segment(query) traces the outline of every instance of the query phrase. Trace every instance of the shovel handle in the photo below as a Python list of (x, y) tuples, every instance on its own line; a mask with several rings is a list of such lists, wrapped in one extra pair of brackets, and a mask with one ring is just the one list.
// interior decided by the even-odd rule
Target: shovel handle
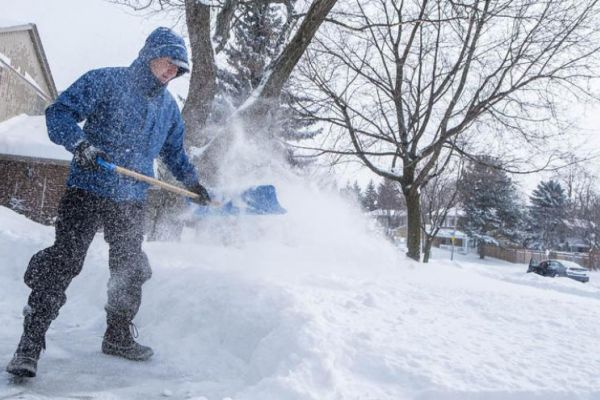
[(170, 192), (194, 199), (199, 198), (199, 195), (195, 193), (159, 180), (113, 164), (99, 158), (98, 157), (97, 163), (103, 168), (108, 171), (115, 172), (149, 184), (155, 186), (159, 187)]

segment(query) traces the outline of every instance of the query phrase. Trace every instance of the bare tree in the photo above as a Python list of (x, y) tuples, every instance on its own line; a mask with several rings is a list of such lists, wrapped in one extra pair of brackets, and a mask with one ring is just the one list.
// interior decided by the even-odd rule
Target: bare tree
[[(192, 68), (188, 95), (183, 110), (183, 115), (188, 132), (200, 132), (206, 124), (216, 92), (216, 70), (213, 46), (210, 36), (211, 24), (210, 7), (202, 2), (187, 0), (185, 4), (186, 21), (192, 53)], [(188, 144), (198, 146), (204, 144), (197, 134), (186, 135)]]
[(568, 203), (567, 217), (569, 234), (572, 239), (578, 239), (582, 241), (592, 249), (596, 250), (600, 249), (600, 196), (598, 192), (597, 181), (597, 177), (583, 164), (574, 162), (570, 159), (571, 163), (568, 166), (557, 173), (555, 177), (561, 184), (564, 188)]
[(568, 165), (555, 173), (555, 179), (559, 181), (565, 189), (566, 195), (569, 202), (570, 213), (575, 213), (576, 218), (586, 214), (581, 214), (580, 210), (585, 210), (589, 208), (595, 194), (595, 187), (596, 178), (592, 172), (586, 166), (586, 165), (573, 156), (569, 156), (565, 161)]
[(444, 172), (436, 176), (425, 186), (421, 192), (422, 207), (421, 220), (421, 228), (424, 240), (423, 247), (423, 262), (426, 263), (430, 260), (432, 245), (440, 230), (443, 226), (451, 210), (456, 208), (458, 201), (458, 184), (462, 171), (462, 160), (458, 160), (450, 167), (443, 168)]
[[(243, 125), (247, 132), (252, 132), (254, 139), (261, 141), (266, 148), (278, 146), (275, 133), (280, 129), (281, 123), (273, 114), (273, 110), (277, 108), (282, 89), (291, 75), (294, 68), (308, 47), (317, 31), (329, 12), (338, 0), (313, 0), (296, 31), (278, 56), (268, 68), (260, 83), (247, 100), (231, 115), (230, 122)], [(201, 156), (204, 169), (210, 173), (204, 178), (214, 181), (218, 178), (221, 165), (221, 155), (229, 149), (234, 137), (231, 128), (227, 127), (217, 135), (213, 137)]]
[[(114, 3), (131, 7), (136, 11), (159, 12), (173, 10), (184, 13), (192, 50), (192, 71), (188, 96), (182, 113), (186, 123), (186, 137), (188, 145), (199, 147), (207, 145), (213, 148), (203, 153), (203, 162), (208, 164), (208, 172), (218, 168), (218, 161), (214, 159), (227, 145), (227, 135), (220, 135), (220, 138), (208, 137), (204, 129), (208, 119), (216, 92), (216, 75), (215, 54), (224, 48), (229, 38), (230, 27), (236, 20), (236, 13), (243, 12), (246, 4), (256, 2), (284, 5), (287, 12), (287, 23), (302, 20), (291, 39), (281, 38), (287, 42), (279, 55), (270, 66), (262, 82), (246, 103), (233, 115), (254, 122), (255, 127), (264, 125), (264, 117), (269, 113), (270, 105), (276, 103), (286, 82), (318, 30), (337, 0), (313, 0), (304, 14), (296, 14), (294, 8), (295, 0), (215, 0), (209, 1), (187, 0), (108, 0)], [(214, 23), (215, 28), (213, 38), (210, 31)], [(216, 14), (211, 17), (211, 9)]]
[[(320, 151), (355, 157), (380, 176), (400, 182), (407, 203), (408, 221), (407, 256), (420, 260), (421, 189), (432, 179), (439, 175), (451, 150), (468, 138), (490, 153), (505, 145), (511, 145), (517, 155), (539, 155), (549, 136), (561, 133), (562, 123), (561, 100), (573, 101), (591, 95), (585, 83), (597, 75), (597, 55), (599, 47), (598, 0), (501, 0), (468, 0), (464, 1), (442, 0), (405, 1), (399, 0), (347, 0), (339, 4), (340, 11), (317, 39), (306, 57), (297, 84), (303, 86), (312, 99), (298, 104), (298, 108), (331, 125), (333, 132), (347, 139), (334, 135), (331, 141), (336, 147), (319, 147)], [(550, 158), (537, 164), (548, 165)], [(309, 111), (318, 106), (318, 112)]]
[[(188, 95), (183, 110), (183, 115), (186, 125), (186, 143), (188, 148), (204, 148), (196, 162), (203, 165), (200, 169), (203, 181), (213, 183), (218, 179), (223, 153), (229, 148), (233, 135), (231, 127), (227, 126), (215, 132), (207, 132), (206, 125), (210, 115), (217, 90), (217, 67), (214, 55), (222, 50), (228, 42), (230, 26), (236, 21), (236, 13), (244, 12), (244, 6), (253, 2), (273, 4), (283, 4), (287, 12), (287, 24), (303, 19), (290, 40), (283, 34), (280, 39), (285, 45), (279, 56), (273, 62), (260, 85), (241, 108), (231, 115), (232, 119), (252, 127), (251, 131), (255, 134), (262, 133), (261, 140), (273, 140), (273, 135), (269, 135), (270, 131), (269, 116), (272, 104), (276, 104), (283, 87), (317, 31), (337, 0), (312, 0), (305, 14), (296, 15), (293, 6), (296, 0), (216, 0), (210, 1), (188, 0), (108, 0), (114, 3), (129, 6), (137, 11), (158, 12), (174, 10), (185, 16), (192, 52), (192, 70)], [(155, 211), (153, 227), (150, 238), (161, 238), (160, 231), (165, 231), (162, 221), (176, 221), (174, 214), (178, 212), (178, 199), (165, 195)], [(159, 165), (159, 173), (163, 179), (170, 177), (164, 166)], [(180, 223), (174, 235), (169, 233), (168, 237), (177, 236), (181, 229)], [(211, 38), (213, 22), (215, 26), (213, 38)]]

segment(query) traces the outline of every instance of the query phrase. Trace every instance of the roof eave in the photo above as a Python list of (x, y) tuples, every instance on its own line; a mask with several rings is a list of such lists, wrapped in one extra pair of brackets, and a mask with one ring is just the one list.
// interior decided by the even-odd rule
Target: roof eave
[(23, 24), (4, 27), (0, 27), (0, 33), (14, 32), (32, 30), (35, 26), (35, 25), (31, 23), (26, 23), (28, 24)]
[(32, 40), (35, 46), (36, 51), (38, 55), (42, 61), (42, 66), (45, 78), (47, 82), (49, 88), (51, 92), (51, 96), (53, 101), (57, 98), (58, 94), (53, 78), (46, 55), (42, 45), (40, 36), (36, 25), (32, 23), (33, 24), (29, 24), (31, 27), (32, 36)]
[(28, 24), (23, 24), (5, 27), (0, 27), (0, 33), (16, 32), (25, 31), (29, 31), (32, 42), (36, 53), (41, 61), (43, 74), (50, 92), (51, 101), (53, 101), (57, 98), (58, 94), (49, 65), (36, 24), (32, 23), (26, 23)]

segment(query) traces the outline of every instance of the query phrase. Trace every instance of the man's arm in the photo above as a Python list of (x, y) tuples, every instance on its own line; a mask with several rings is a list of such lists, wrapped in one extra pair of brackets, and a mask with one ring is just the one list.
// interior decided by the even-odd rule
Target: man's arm
[(94, 70), (85, 74), (74, 83), (57, 98), (55, 102), (46, 109), (46, 121), (49, 137), (55, 143), (63, 146), (69, 151), (73, 153), (80, 142), (85, 139), (85, 134), (78, 124), (83, 121), (92, 113), (103, 96), (106, 85), (98, 70)]

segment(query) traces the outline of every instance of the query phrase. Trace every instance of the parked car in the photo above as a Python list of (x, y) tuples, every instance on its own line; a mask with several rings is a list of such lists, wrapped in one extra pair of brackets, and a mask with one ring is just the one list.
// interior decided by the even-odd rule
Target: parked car
[(571, 261), (559, 260), (552, 259), (539, 262), (531, 259), (528, 268), (527, 273), (533, 272), (543, 276), (556, 277), (567, 277), (584, 283), (589, 281), (588, 270), (576, 263)]

